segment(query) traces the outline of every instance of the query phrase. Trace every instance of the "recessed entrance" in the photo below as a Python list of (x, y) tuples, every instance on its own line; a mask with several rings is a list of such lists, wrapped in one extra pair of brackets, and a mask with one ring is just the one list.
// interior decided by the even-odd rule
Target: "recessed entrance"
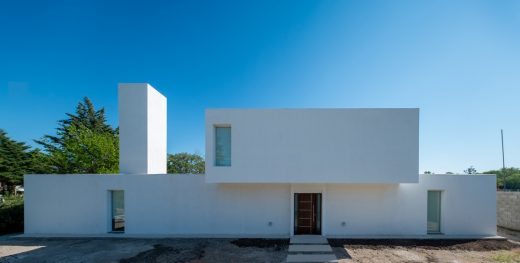
[(321, 212), (322, 202), (320, 193), (295, 193), (294, 200), (294, 235), (303, 234), (321, 234)]

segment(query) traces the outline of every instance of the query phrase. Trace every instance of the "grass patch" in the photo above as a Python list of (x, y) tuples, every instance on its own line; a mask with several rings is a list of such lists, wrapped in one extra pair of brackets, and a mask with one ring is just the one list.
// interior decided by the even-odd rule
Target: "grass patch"
[(23, 232), (24, 226), (24, 202), (22, 196), (4, 196), (4, 202), (0, 208), (0, 235), (3, 234)]
[(512, 251), (501, 251), (491, 257), (491, 258), (493, 261), (506, 263), (520, 263), (520, 254), (516, 252)]

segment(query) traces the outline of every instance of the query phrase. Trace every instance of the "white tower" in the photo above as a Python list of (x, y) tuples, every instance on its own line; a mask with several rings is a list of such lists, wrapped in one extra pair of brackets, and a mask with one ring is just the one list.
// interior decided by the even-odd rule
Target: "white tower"
[(121, 83), (118, 88), (119, 130), (120, 149), (119, 160), (120, 173), (125, 174), (167, 174), (167, 152), (166, 148), (167, 140), (167, 100), (165, 96), (160, 93), (150, 85), (146, 83)]

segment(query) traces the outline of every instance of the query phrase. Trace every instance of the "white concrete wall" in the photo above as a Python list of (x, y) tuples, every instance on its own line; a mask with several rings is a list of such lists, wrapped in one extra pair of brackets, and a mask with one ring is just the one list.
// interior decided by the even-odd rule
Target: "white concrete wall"
[(492, 235), (496, 234), (496, 175), (420, 175), (421, 182), (419, 187), (424, 190), (442, 190), (441, 203), (441, 232), (452, 235), (468, 235), (473, 234)]
[(148, 174), (163, 174), (167, 173), (167, 98), (164, 96), (148, 84), (147, 109), (148, 107), (147, 115), (148, 145), (147, 149), (148, 157)]
[[(418, 181), (418, 143), (419, 109), (413, 109), (257, 109), (223, 109), (206, 111), (206, 174), (208, 182), (247, 183), (411, 183)], [(215, 158), (214, 129), (215, 125), (230, 125), (232, 140), (231, 167), (215, 167)]]
[[(416, 187), (407, 191), (403, 191), (399, 184), (388, 184), (384, 185), (372, 184), (365, 184), (361, 185), (327, 185), (325, 198), (323, 205), (327, 212), (327, 217), (323, 219), (326, 226), (324, 235), (346, 235), (350, 236), (363, 235), (419, 235), (426, 234), (426, 208), (421, 206), (426, 205), (426, 195)], [(344, 227), (341, 222), (345, 222)]]
[[(328, 213), (326, 220), (326, 235), (425, 235), (427, 224), (427, 190), (441, 190), (441, 233), (448, 235), (496, 235), (496, 184), (494, 175), (419, 175), (419, 184), (379, 185), (326, 185), (326, 199), (323, 204)], [(345, 226), (341, 226), (341, 222), (346, 222)]]
[(216, 235), (251, 236), (291, 235), (293, 228), (293, 193), (318, 192), (323, 194), (323, 234), (330, 236), (389, 235), (425, 235), (426, 231), (427, 190), (442, 190), (442, 216), (441, 231), (447, 235), (496, 235), (496, 205), (495, 176), (479, 175), (419, 175), (419, 184), (214, 184), (206, 184), (204, 176), (181, 175), (25, 175), (25, 234), (85, 234), (104, 235), (110, 230), (108, 190), (125, 190), (125, 200), (126, 234), (193, 235), (197, 236)]
[[(105, 234), (110, 230), (109, 207), (109, 190), (124, 190), (125, 202), (126, 234), (195, 235), (289, 235), (290, 199), (289, 185), (228, 185), (206, 184), (203, 176), (187, 175), (25, 175), (25, 234)], [(272, 226), (267, 225), (272, 221)]]
[(145, 83), (124, 83), (119, 85), (119, 99), (118, 103), (119, 107), (120, 149), (120, 172), (124, 174), (161, 174), (166, 173), (166, 162), (167, 130), (166, 126), (167, 121), (166, 98), (151, 86)]

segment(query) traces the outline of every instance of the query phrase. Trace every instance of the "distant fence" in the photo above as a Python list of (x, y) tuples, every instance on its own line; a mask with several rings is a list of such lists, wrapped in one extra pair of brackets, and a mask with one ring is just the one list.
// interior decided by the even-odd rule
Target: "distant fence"
[(497, 191), (497, 225), (509, 229), (520, 230), (520, 192), (516, 191)]

